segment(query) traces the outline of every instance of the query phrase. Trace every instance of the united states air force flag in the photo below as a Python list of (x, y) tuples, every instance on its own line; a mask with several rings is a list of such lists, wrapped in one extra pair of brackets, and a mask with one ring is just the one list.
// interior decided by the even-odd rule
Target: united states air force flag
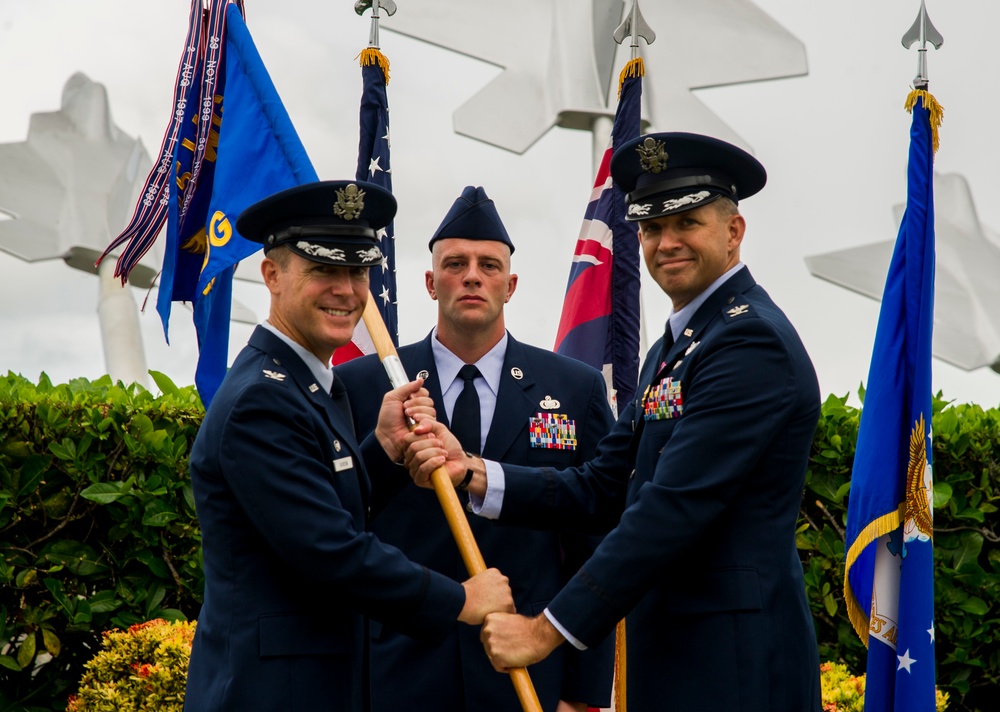
[(183, 189), (190, 178), (196, 143), (187, 135), (175, 147), (176, 191), (172, 191), (168, 224), (167, 243), (157, 307), (166, 331), (172, 301), (192, 302), (200, 352), (195, 381), (204, 404), (207, 408), (227, 370), (233, 272), (237, 263), (262, 247), (241, 237), (235, 229), (236, 216), (250, 204), (279, 191), (318, 178), (262, 62), (236, 4), (227, 6), (227, 26), (218, 71), (225, 74), (211, 103), (202, 102), (202, 111), (211, 110), (214, 127), (194, 191), (186, 195)]
[(906, 106), (912, 111), (906, 207), (893, 253), (883, 295), (859, 431), (848, 506), (845, 597), (851, 622), (868, 648), (865, 712), (932, 712), (935, 708), (935, 637), (933, 603), (933, 546), (931, 444), (931, 344), (935, 263), (933, 185), (933, 157), (942, 109), (927, 91), (912, 91)]
[(612, 182), (609, 167), (614, 147), (640, 135), (642, 59), (630, 61), (623, 71), (619, 98), (610, 141), (601, 162), (575, 250), (555, 343), (555, 351), (585, 362), (602, 371), (608, 386), (609, 399), (617, 415), (617, 402), (628, 403), (635, 392), (639, 362), (639, 251), (636, 226), (625, 220), (625, 195)]
[[(363, 82), (360, 115), (359, 147), (356, 179), (374, 183), (392, 192), (392, 181), (390, 159), (390, 140), (387, 98), (387, 86), (389, 75), (389, 60), (376, 48), (369, 47), (359, 55)], [(371, 298), (375, 301), (393, 343), (398, 346), (398, 324), (396, 291), (394, 227), (391, 223), (378, 233), (379, 246), (383, 256), (381, 263), (371, 268), (369, 274)], [(375, 353), (375, 348), (364, 321), (360, 321), (349, 344), (337, 349), (333, 356), (333, 364), (342, 363), (359, 356)]]

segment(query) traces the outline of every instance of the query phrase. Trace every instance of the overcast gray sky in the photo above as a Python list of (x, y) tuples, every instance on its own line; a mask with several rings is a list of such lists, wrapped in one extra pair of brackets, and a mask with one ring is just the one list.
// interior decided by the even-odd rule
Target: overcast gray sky
[[(699, 98), (751, 146), (770, 174), (767, 188), (741, 205), (749, 224), (742, 258), (797, 326), (815, 363), (824, 393), (853, 394), (867, 375), (879, 303), (810, 276), (804, 256), (895, 238), (892, 206), (904, 200), (909, 117), (902, 107), (916, 69), (916, 52), (904, 50), (899, 41), (919, 10), (919, 0), (759, 0), (755, 3), (807, 46), (808, 76), (696, 92)], [(554, 338), (570, 261), (593, 178), (590, 133), (554, 128), (521, 157), (452, 133), (451, 114), (501, 69), (384, 30), (381, 45), (393, 65), (389, 91), (394, 189), (400, 205), (396, 223), (401, 341), (420, 339), (433, 324), (435, 309), (423, 289), (427, 239), (465, 184), (482, 184), (493, 197), (518, 249), (512, 263), (521, 280), (506, 315), (509, 329), (520, 339), (550, 349)], [(78, 70), (107, 87), (115, 124), (156, 152), (170, 108), (173, 80), (186, 29), (188, 0), (139, 3), (129, 0), (0, 0), (0, 143), (23, 141), (31, 113), (59, 109), (62, 86)], [(321, 178), (351, 178), (356, 157), (360, 75), (354, 58), (367, 43), (369, 20), (353, 14), (353, 0), (246, 0), (248, 27)], [(931, 89), (946, 109), (936, 170), (968, 177), (982, 223), (1000, 229), (1000, 203), (989, 199), (997, 185), (996, 27), (1000, 27), (1000, 4), (992, 0), (928, 0), (928, 12), (945, 39), (943, 49), (929, 52)], [(103, 374), (104, 361), (96, 312), (97, 280), (58, 261), (30, 265), (0, 253), (0, 367), (36, 379), (43, 370), (56, 382)], [(178, 384), (192, 383), (197, 350), (188, 312), (175, 308), (168, 348), (154, 309), (155, 293), (141, 319), (149, 368), (165, 372)], [(1000, 375), (983, 368), (969, 373), (935, 360), (934, 387), (950, 399), (993, 407), (1000, 403)], [(659, 334), (668, 306), (655, 286), (643, 288), (647, 333)], [(237, 297), (264, 318), (268, 301), (262, 286), (237, 282)], [(233, 323), (231, 354), (242, 348), (252, 328)], [(647, 83), (684, 67), (647, 66)], [(670, 42), (671, 27), (654, 27), (660, 42)], [(402, 14), (418, 0), (398, 0)]]

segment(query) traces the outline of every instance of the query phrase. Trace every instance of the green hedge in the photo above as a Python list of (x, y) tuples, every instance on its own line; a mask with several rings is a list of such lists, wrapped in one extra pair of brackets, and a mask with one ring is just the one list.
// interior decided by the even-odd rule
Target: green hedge
[[(54, 387), (45, 376), (38, 385), (10, 373), (0, 385), (0, 710), (62, 710), (81, 676), (83, 664), (96, 653), (103, 631), (157, 618), (176, 620), (196, 618), (203, 590), (200, 540), (185, 463), (204, 410), (193, 388), (178, 388), (161, 374), (153, 374), (162, 396), (156, 397), (138, 387), (122, 387), (105, 378), (92, 383), (82, 379)], [(992, 695), (1000, 680), (1000, 628), (997, 624), (1000, 572), (996, 509), (1000, 468), (1000, 411), (968, 405), (950, 406), (935, 398), (934, 439), (937, 663), (939, 687), (951, 693), (951, 710), (994, 710)], [(849, 480), (860, 411), (833, 395), (825, 403), (815, 442), (801, 513), (799, 536), (809, 598), (815, 616), (822, 660), (841, 661), (858, 674), (864, 671), (865, 650), (849, 623), (843, 601), (844, 527)]]
[(0, 710), (62, 710), (82, 674), (83, 664), (97, 652), (103, 631), (157, 618), (180, 620), (197, 616), (203, 591), (200, 538), (187, 471), (187, 455), (204, 413), (194, 388), (178, 389), (159, 373), (153, 376), (164, 395), (157, 398), (140, 387), (115, 385), (106, 377), (92, 383), (82, 379), (54, 387), (45, 375), (37, 386), (12, 373), (0, 380), (0, 654)]

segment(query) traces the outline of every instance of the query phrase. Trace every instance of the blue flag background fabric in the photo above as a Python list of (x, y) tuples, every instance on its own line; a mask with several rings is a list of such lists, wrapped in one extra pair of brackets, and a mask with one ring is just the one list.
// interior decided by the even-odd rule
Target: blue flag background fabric
[[(554, 348), (556, 352), (582, 361), (602, 371), (608, 385), (609, 399), (617, 415), (617, 402), (628, 403), (635, 393), (639, 364), (640, 273), (639, 250), (636, 225), (625, 221), (626, 207), (624, 194), (612, 181), (609, 168), (614, 147), (640, 135), (642, 60), (634, 60), (625, 69), (610, 142), (601, 162), (575, 250)], [(630, 66), (639, 68), (630, 74)]]
[[(213, 131), (195, 190), (184, 216), (179, 215), (180, 190), (172, 191), (165, 254), (157, 306), (166, 332), (172, 301), (192, 302), (200, 355), (194, 382), (207, 409), (227, 370), (233, 275), (238, 262), (261, 248), (260, 244), (243, 239), (235, 229), (236, 218), (245, 207), (267, 196), (302, 183), (319, 180), (263, 64), (237, 6), (228, 5), (225, 50), (218, 70), (226, 73), (214, 101)], [(182, 186), (191, 163), (192, 144), (189, 136), (175, 145), (175, 162), (178, 187)]]
[(868, 648), (865, 712), (930, 712), (935, 709), (935, 663), (931, 447), (931, 346), (935, 261), (933, 183), (934, 137), (941, 113), (938, 103), (925, 91), (914, 91), (906, 105), (912, 112), (906, 205), (884, 289), (858, 437), (848, 506), (845, 595), (852, 624)]

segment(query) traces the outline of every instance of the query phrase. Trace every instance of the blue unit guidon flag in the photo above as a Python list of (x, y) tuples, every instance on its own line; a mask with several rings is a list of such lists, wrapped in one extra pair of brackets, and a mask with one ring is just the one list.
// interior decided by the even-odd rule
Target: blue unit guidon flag
[[(389, 77), (389, 61), (378, 49), (369, 47), (359, 55), (362, 71), (363, 87), (360, 108), (360, 128), (358, 160), (355, 179), (377, 184), (392, 192), (392, 182), (390, 156), (390, 138), (386, 89)], [(396, 288), (394, 227), (391, 223), (378, 233), (379, 243), (383, 258), (380, 264), (371, 268), (369, 272), (371, 299), (374, 299), (393, 344), (398, 346), (397, 292)], [(335, 351), (333, 357), (333, 364), (342, 363), (358, 356), (374, 353), (375, 348), (364, 321), (360, 321), (355, 329), (351, 342)]]
[(907, 181), (907, 200), (884, 289), (859, 431), (849, 498), (846, 543), (845, 599), (853, 626), (868, 648), (865, 712), (932, 712), (935, 708), (935, 654), (931, 440), (931, 346), (935, 260), (933, 184), (933, 158), (942, 111), (932, 95), (917, 89), (908, 98), (907, 109), (912, 111)]
[(262, 247), (243, 238), (235, 229), (236, 216), (251, 204), (281, 190), (318, 179), (258, 53), (237, 5), (228, 5), (223, 54), (218, 68), (224, 77), (211, 103), (203, 103), (203, 110), (211, 109), (213, 127), (197, 183), (190, 192), (179, 189), (189, 184), (197, 144), (185, 136), (176, 144), (174, 165), (177, 190), (171, 192), (166, 248), (157, 306), (166, 331), (173, 301), (191, 301), (199, 346), (199, 360), (195, 376), (196, 386), (207, 409), (227, 370), (233, 274), (237, 263)]
[(575, 250), (554, 348), (556, 352), (582, 361), (602, 371), (608, 386), (609, 401), (617, 416), (617, 402), (628, 403), (635, 394), (639, 363), (639, 289), (640, 281), (637, 227), (625, 220), (625, 196), (612, 182), (609, 167), (614, 147), (638, 136), (640, 131), (642, 58), (630, 62), (623, 71), (617, 108), (610, 142), (601, 162)]

